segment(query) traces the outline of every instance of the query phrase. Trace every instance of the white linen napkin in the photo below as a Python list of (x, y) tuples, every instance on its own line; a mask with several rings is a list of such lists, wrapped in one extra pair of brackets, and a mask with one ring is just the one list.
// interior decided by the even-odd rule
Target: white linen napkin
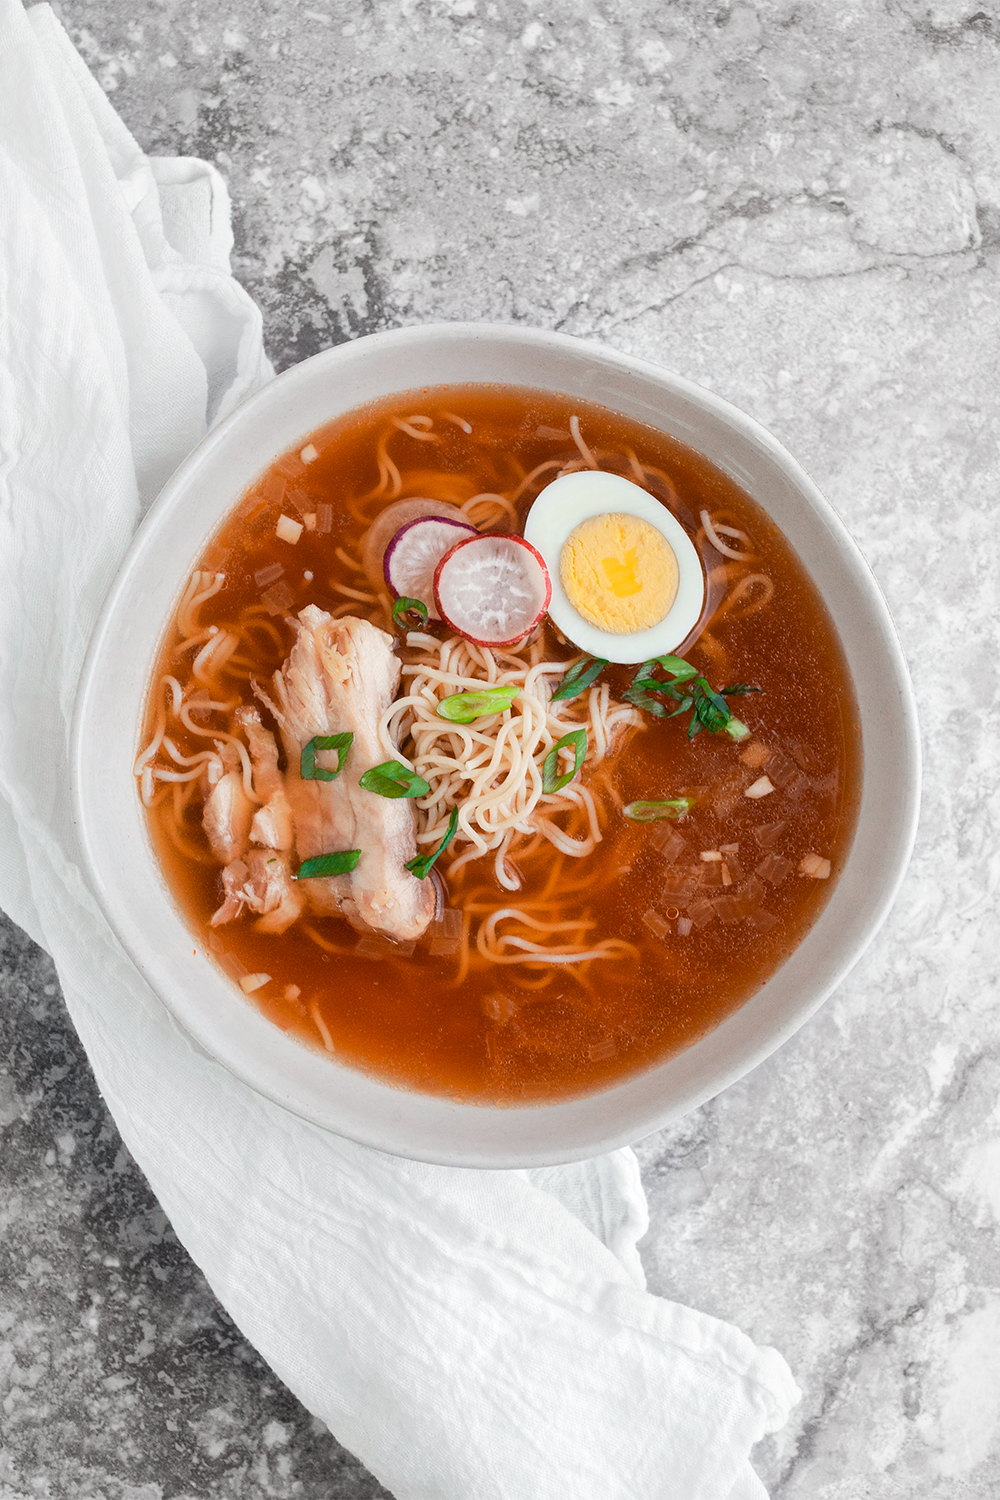
[(782, 1425), (798, 1394), (783, 1359), (726, 1324), (647, 1294), (636, 1245), (648, 1222), (635, 1156), (627, 1149), (575, 1167), (519, 1172), (479, 1172), (420, 1165), (361, 1148), (302, 1121), (252, 1092), (198, 1050), (176, 1026), (119, 947), (85, 886), (67, 794), (67, 741), (78, 674), (95, 617), (143, 507), (208, 426), (269, 376), (258, 310), (229, 274), (229, 204), (221, 177), (198, 160), (147, 160), (110, 107), (47, 6), (0, 0), (0, 784), (0, 904), (55, 958), (68, 1008), (113, 1116), (183, 1242), (231, 1316), (293, 1392), (401, 1500), (767, 1500), (747, 1457), (752, 1443)]

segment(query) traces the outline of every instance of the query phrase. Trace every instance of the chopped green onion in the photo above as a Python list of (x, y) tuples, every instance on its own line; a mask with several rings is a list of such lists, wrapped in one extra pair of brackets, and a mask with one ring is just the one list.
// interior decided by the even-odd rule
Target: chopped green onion
[[(346, 762), (354, 737), (351, 731), (328, 736), (316, 736), (303, 747), (300, 758), (300, 775), (303, 780), (331, 781), (339, 775)], [(331, 770), (316, 766), (315, 759), (317, 751), (337, 751), (337, 764), (335, 769)]]
[(640, 676), (648, 676), (656, 665), (670, 673), (675, 682), (684, 682), (698, 676), (697, 669), (683, 659), (669, 655), (665, 655), (648, 660), (640, 670)]
[(672, 819), (682, 818), (694, 805), (694, 797), (683, 797), (675, 799), (652, 801), (635, 801), (625, 806), (623, 810), (625, 816), (633, 821), (645, 823), (667, 818)]
[(484, 715), (500, 713), (509, 708), (520, 690), (517, 686), (499, 686), (480, 691), (467, 691), (448, 696), (437, 705), (436, 715), (452, 722), (467, 724)]
[[(550, 794), (559, 791), (573, 779), (581, 769), (586, 755), (587, 743), (587, 731), (583, 728), (564, 735), (552, 748), (543, 762), (543, 793)], [(567, 749), (573, 749), (576, 760), (572, 769), (560, 775), (558, 769), (560, 752)]]
[[(725, 729), (732, 716), (723, 698), (711, 688), (707, 680), (700, 676), (695, 679), (694, 687), (701, 690), (695, 700), (695, 718), (692, 723), (697, 722), (714, 734)], [(694, 738), (690, 727), (688, 736)]]
[[(717, 692), (697, 670), (681, 658), (662, 656), (643, 663), (623, 697), (658, 718), (674, 718), (691, 710), (692, 716), (688, 726), (688, 738), (692, 740), (705, 728), (712, 734), (725, 730), (737, 742), (746, 738), (750, 732), (744, 724), (733, 716), (725, 701), (726, 696), (736, 696), (762, 690), (747, 684), (737, 684)], [(670, 674), (670, 681), (664, 681), (651, 675), (657, 665)], [(668, 711), (664, 698), (678, 705)]]
[(396, 760), (390, 760), (364, 772), (359, 779), (359, 786), (380, 796), (391, 799), (420, 797), (430, 791), (429, 783)]
[(571, 698), (588, 689), (608, 664), (608, 660), (589, 656), (581, 659), (566, 672), (559, 685), (553, 693), (550, 701), (554, 702)]
[(303, 862), (300, 866), (295, 878), (300, 879), (336, 876), (352, 871), (358, 863), (361, 853), (358, 848), (316, 856)]
[[(732, 715), (726, 727), (726, 731), (737, 744), (749, 737), (751, 732), (748, 726)], [(755, 686), (743, 683), (738, 683), (727, 687), (722, 690), (722, 697), (736, 696), (762, 692), (762, 689)]]
[(452, 810), (448, 827), (437, 849), (433, 854), (416, 856), (406, 864), (405, 868), (417, 878), (422, 880), (426, 877), (438, 858), (448, 846), (455, 834), (458, 822), (458, 807), (454, 806)]
[[(637, 679), (623, 692), (623, 698), (627, 701), (657, 717), (662, 718), (672, 717), (662, 703), (651, 696), (646, 684), (656, 679)], [(665, 685), (657, 683), (657, 691)], [(691, 706), (692, 702), (688, 701), (687, 706)]]
[(420, 599), (402, 596), (396, 600), (392, 610), (392, 623), (405, 626), (406, 622), (403, 617), (410, 612), (418, 617), (421, 626), (426, 625), (428, 620), (428, 610), (426, 606)]

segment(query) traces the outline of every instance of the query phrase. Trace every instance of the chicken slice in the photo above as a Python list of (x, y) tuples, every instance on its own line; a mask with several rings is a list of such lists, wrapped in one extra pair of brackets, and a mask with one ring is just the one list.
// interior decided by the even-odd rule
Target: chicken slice
[(245, 706), (237, 711), (236, 717), (246, 736), (253, 766), (253, 786), (263, 805), (254, 813), (249, 833), (250, 842), (272, 849), (289, 850), (293, 847), (293, 830), (291, 810), (285, 790), (283, 778), (278, 766), (278, 751), (274, 736), (263, 726), (257, 707)]
[[(359, 778), (367, 769), (396, 757), (399, 751), (379, 726), (398, 689), (401, 668), (391, 649), (391, 637), (368, 622), (354, 617), (336, 618), (311, 605), (298, 615), (298, 637), (285, 666), (274, 676), (278, 718), (288, 762), (286, 788), (292, 812), (297, 854), (302, 861), (318, 855), (356, 848), (362, 851), (357, 866), (348, 874), (304, 881), (310, 906), (321, 913), (336, 914), (402, 941), (420, 937), (434, 914), (435, 894), (430, 882), (416, 879), (404, 867), (415, 854), (415, 811), (410, 799), (386, 799), (359, 787)], [(355, 737), (345, 767), (333, 781), (301, 779), (300, 751), (313, 737), (351, 731)]]
[(229, 769), (211, 789), (204, 803), (202, 824), (213, 853), (220, 863), (227, 865), (240, 858), (247, 850), (255, 805), (246, 794), (241, 770)]
[(226, 866), (222, 872), (224, 898), (223, 903), (210, 919), (210, 926), (215, 927), (232, 921), (241, 914), (246, 899), (241, 893), (241, 889), (245, 883), (249, 874), (248, 866), (240, 859), (236, 859)]
[(276, 850), (287, 851), (293, 847), (293, 829), (291, 811), (283, 791), (255, 813), (250, 830), (250, 839), (253, 844)]
[(222, 872), (224, 896), (223, 904), (211, 917), (211, 926), (215, 927), (237, 918), (245, 905), (260, 915), (254, 930), (269, 933), (282, 933), (300, 916), (305, 902), (303, 893), (292, 877), (287, 856), (272, 849), (251, 849), (244, 860), (233, 861)]
[(246, 858), (249, 868), (248, 885), (254, 896), (249, 903), (254, 911), (262, 912), (259, 920), (255, 924), (255, 930), (268, 933), (282, 933), (301, 915), (305, 902), (305, 893), (292, 877), (287, 855), (272, 849), (251, 849)]
[(273, 734), (263, 726), (258, 709), (251, 705), (239, 707), (235, 716), (246, 737), (253, 768), (253, 781), (254, 789), (262, 803), (266, 803), (276, 793), (285, 789), (278, 763), (278, 748)]

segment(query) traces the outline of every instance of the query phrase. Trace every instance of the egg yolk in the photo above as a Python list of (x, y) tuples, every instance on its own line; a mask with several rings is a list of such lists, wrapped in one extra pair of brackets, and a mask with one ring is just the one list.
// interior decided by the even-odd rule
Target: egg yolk
[(568, 600), (581, 616), (601, 629), (616, 634), (630, 634), (649, 629), (665, 617), (676, 597), (680, 573), (675, 553), (661, 533), (649, 523), (630, 514), (608, 513), (589, 518), (576, 527), (567, 538), (560, 556), (560, 578)]

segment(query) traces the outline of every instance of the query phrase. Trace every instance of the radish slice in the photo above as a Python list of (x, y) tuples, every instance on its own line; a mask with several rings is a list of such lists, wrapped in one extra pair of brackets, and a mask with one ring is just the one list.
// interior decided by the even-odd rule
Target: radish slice
[(384, 581), (384, 554), (391, 539), (405, 524), (419, 517), (431, 515), (462, 522), (466, 519), (459, 508), (449, 503), (422, 497), (413, 497), (393, 502), (379, 513), (366, 532), (362, 542), (361, 557), (363, 568), (372, 584), (380, 589)]
[(428, 619), (441, 619), (435, 608), (434, 583), (435, 573), (441, 559), (462, 539), (478, 537), (477, 528), (466, 521), (435, 515), (416, 518), (402, 526), (394, 535), (386, 547), (383, 566), (385, 580), (395, 596), (420, 600), (428, 608)]
[(551, 599), (551, 583), (547, 567), (538, 551), (520, 536), (503, 534), (483, 534), (458, 543), (439, 563), (433, 583), (439, 614), (452, 629), (477, 645), (495, 647), (514, 645), (523, 638), (542, 620)]

